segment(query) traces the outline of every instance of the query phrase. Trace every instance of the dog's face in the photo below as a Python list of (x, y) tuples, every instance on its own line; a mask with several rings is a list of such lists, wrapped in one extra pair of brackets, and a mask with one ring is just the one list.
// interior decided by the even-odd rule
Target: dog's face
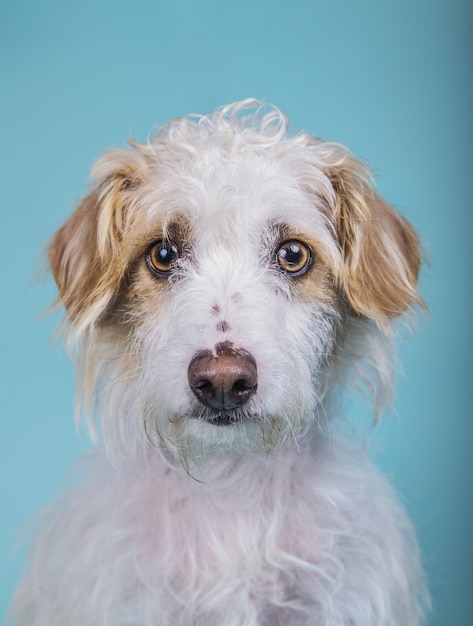
[(241, 450), (271, 450), (289, 435), (299, 435), (320, 417), (321, 401), (352, 320), (375, 322), (384, 329), (415, 300), (419, 255), (417, 239), (410, 226), (373, 192), (365, 168), (344, 149), (304, 135), (286, 136), (286, 120), (277, 109), (242, 120), (245, 104), (238, 103), (205, 118), (175, 120), (150, 143), (108, 153), (96, 164), (94, 188), (51, 242), (50, 256), (61, 299), (67, 309), (71, 336), (81, 342), (86, 365), (85, 383), (101, 402), (102, 430), (110, 449), (126, 446), (137, 452), (158, 439), (182, 457)]

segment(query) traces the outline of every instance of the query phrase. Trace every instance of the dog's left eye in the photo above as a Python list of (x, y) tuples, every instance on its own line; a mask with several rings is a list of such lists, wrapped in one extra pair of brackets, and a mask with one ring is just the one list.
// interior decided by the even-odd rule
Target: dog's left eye
[(171, 273), (180, 255), (179, 248), (174, 242), (170, 241), (160, 240), (149, 247), (146, 259), (149, 269), (154, 273), (160, 276), (166, 276)]
[(312, 262), (312, 253), (310, 247), (301, 241), (297, 240), (289, 240), (281, 244), (276, 253), (276, 264), (280, 270), (292, 276), (298, 276), (306, 272), (309, 268)]

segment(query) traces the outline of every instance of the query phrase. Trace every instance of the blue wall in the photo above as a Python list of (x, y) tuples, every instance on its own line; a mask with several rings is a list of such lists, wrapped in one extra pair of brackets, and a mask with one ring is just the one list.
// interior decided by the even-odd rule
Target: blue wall
[(430, 319), (420, 325), (418, 336), (400, 349), (404, 373), (399, 383), (396, 407), (400, 419), (387, 418), (377, 433), (379, 463), (395, 480), (417, 525), (435, 606), (429, 626), (470, 626), (473, 612), (472, 516), (471, 327), (472, 312), (469, 241), (473, 228), (471, 213), (472, 123), (473, 100), (470, 67), (473, 6), (466, 0), (300, 0), (290, 3), (265, 0), (143, 0), (125, 1), (15, 0), (0, 8), (1, 76), (1, 264), (2, 270), (0, 494), (0, 615), (20, 573), (21, 553), (12, 552), (18, 526), (54, 495), (86, 440), (78, 441), (72, 423), (73, 370), (60, 348), (50, 341), (55, 317), (41, 317), (56, 292), (49, 278), (33, 281), (44, 244), (70, 211), (75, 198), (82, 194), (90, 165), (104, 147), (121, 145), (130, 134), (143, 141), (151, 128), (179, 114), (209, 111), (222, 104), (250, 96), (265, 97), (290, 114), (295, 126), (343, 143), (372, 164), (381, 192), (410, 218), (423, 237), (431, 266), (422, 273), (422, 290), (430, 308)]

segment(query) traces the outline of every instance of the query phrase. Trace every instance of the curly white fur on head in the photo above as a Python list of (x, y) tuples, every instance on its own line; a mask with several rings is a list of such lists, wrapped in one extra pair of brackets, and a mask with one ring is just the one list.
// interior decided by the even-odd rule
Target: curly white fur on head
[[(173, 120), (145, 144), (130, 143), (130, 149), (108, 151), (94, 167), (92, 189), (50, 244), (51, 265), (59, 288), (59, 299), (67, 309), (69, 343), (80, 347), (83, 371), (81, 390), (89, 411), (89, 424), (93, 432), (93, 401), (100, 407), (101, 429), (109, 452), (141, 454), (159, 439), (183, 457), (221, 451), (268, 450), (312, 427), (322, 428), (328, 379), (341, 378), (347, 362), (361, 374), (367, 366), (374, 375), (373, 397), (388, 396), (392, 380), (392, 360), (388, 338), (392, 320), (420, 301), (416, 289), (420, 250), (416, 235), (408, 223), (375, 194), (368, 171), (344, 147), (300, 133), (289, 135), (287, 118), (276, 108), (253, 100), (232, 104), (207, 116), (191, 116)], [(252, 354), (258, 373), (257, 393), (235, 413), (235, 424), (227, 428), (211, 425), (189, 386), (187, 371), (193, 356), (204, 350), (214, 354), (221, 343)], [(296, 275), (280, 271), (275, 260), (278, 247), (286, 241), (303, 242), (311, 256), (310, 268)], [(169, 276), (154, 275), (146, 261), (151, 244), (161, 240), (175, 244), (178, 256)]]

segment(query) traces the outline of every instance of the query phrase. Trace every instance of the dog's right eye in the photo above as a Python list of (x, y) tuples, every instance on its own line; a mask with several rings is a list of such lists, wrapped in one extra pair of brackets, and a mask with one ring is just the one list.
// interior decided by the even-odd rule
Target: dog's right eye
[(179, 247), (172, 241), (160, 240), (153, 244), (152, 244), (148, 250), (146, 261), (149, 269), (155, 274), (159, 276), (168, 276), (173, 270), (176, 263), (180, 256)]

